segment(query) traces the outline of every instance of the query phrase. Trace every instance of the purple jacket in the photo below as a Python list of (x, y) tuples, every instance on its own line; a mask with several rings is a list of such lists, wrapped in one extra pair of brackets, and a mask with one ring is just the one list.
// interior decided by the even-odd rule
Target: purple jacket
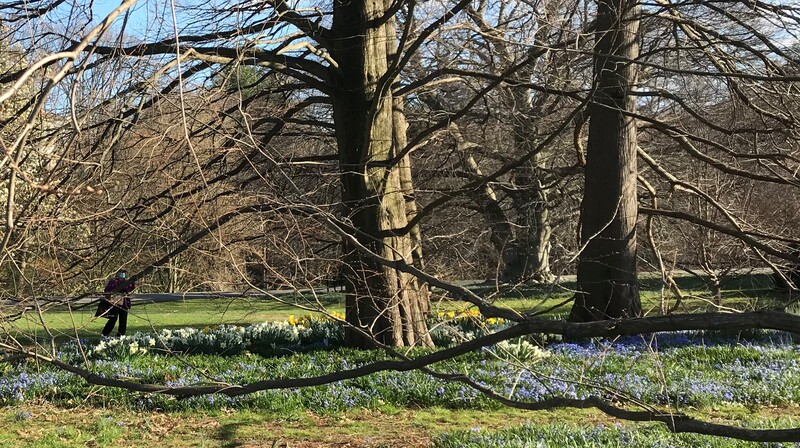
[(104, 299), (99, 301), (97, 310), (95, 316), (110, 318), (118, 315), (120, 309), (128, 311), (131, 307), (131, 298), (125, 295), (122, 302), (113, 305), (109, 299), (112, 294), (125, 294), (132, 291), (136, 287), (133, 281), (124, 280), (117, 277), (112, 277), (107, 283), (103, 291), (108, 296)]
[(104, 293), (127, 293), (133, 291), (135, 288), (135, 282), (131, 281), (124, 280), (117, 277), (112, 277), (107, 283), (104, 289)]

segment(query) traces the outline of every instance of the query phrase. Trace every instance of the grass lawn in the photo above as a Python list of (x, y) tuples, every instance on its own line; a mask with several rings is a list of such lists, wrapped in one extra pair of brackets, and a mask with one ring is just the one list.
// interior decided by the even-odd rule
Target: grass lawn
[[(128, 333), (146, 332), (168, 328), (219, 326), (223, 324), (244, 325), (269, 321), (287, 320), (290, 315), (319, 314), (300, 307), (318, 308), (317, 300), (328, 312), (345, 313), (344, 296), (338, 292), (311, 297), (307, 295), (282, 296), (284, 303), (266, 298), (218, 298), (146, 303), (135, 303), (128, 317)], [(106, 323), (105, 319), (94, 317), (95, 306), (70, 311), (63, 309), (51, 309), (42, 314), (47, 328), (58, 340), (73, 338), (77, 335), (82, 338), (96, 338)], [(29, 339), (33, 336), (37, 339), (48, 338), (38, 314), (29, 311), (23, 319), (13, 322), (12, 334), (19, 338)], [(567, 295), (561, 294), (547, 299), (533, 298), (503, 298), (496, 301), (497, 305), (520, 310), (552, 306), (562, 302)], [(445, 299), (434, 301), (432, 307), (433, 313), (468, 310), (473, 307), (467, 303)]]
[[(311, 306), (317, 305), (306, 298), (298, 296), (281, 296), (289, 303), (284, 303), (269, 299), (247, 298), (228, 298), (196, 299), (165, 302), (135, 303), (128, 317), (128, 333), (147, 332), (168, 328), (198, 327), (215, 326), (224, 324), (243, 325), (268, 321), (286, 320), (290, 315), (302, 315), (309, 312), (294, 305)], [(106, 322), (105, 318), (94, 318), (95, 306), (74, 310), (52, 309), (42, 314), (48, 330), (59, 340), (74, 338), (76, 334), (82, 338), (97, 338)], [(48, 338), (37, 313), (27, 313), (24, 319), (13, 322), (12, 334), (25, 339), (33, 335), (37, 338)], [(340, 293), (318, 296), (320, 303), (329, 311), (344, 312), (343, 297)]]
[[(296, 294), (280, 295), (281, 301), (268, 298), (218, 298), (135, 304), (128, 319), (128, 333), (145, 332), (167, 328), (198, 327), (214, 326), (223, 324), (244, 325), (261, 322), (286, 320), (290, 315), (300, 316), (310, 312), (298, 306), (317, 308), (321, 305), (331, 312), (344, 313), (344, 296), (340, 293), (313, 294)], [(496, 305), (522, 311), (537, 311), (552, 315), (564, 315), (569, 313), (574, 282), (563, 282), (558, 285), (541, 285), (514, 287), (491, 285), (473, 286), (472, 290)], [(783, 298), (771, 290), (771, 279), (765, 274), (730, 276), (723, 284), (723, 306), (741, 309), (770, 307)], [(83, 338), (97, 338), (106, 320), (94, 317), (94, 306), (71, 311), (63, 309), (50, 309), (42, 315), (48, 329), (59, 341), (77, 336)], [(675, 279), (688, 297), (679, 312), (695, 312), (713, 310), (714, 306), (702, 279), (692, 276), (682, 276)], [(40, 340), (49, 338), (37, 313), (30, 312), (22, 319), (11, 323), (10, 333), (23, 340)], [(657, 314), (662, 291), (660, 278), (643, 274), (640, 282), (643, 308), (647, 314)], [(432, 313), (440, 313), (466, 311), (473, 307), (468, 303), (450, 300), (446, 295), (434, 294)], [(668, 304), (674, 303), (673, 297)]]
[[(576, 289), (576, 283), (572, 281), (562, 281), (557, 285), (523, 285), (515, 287), (500, 286), (491, 284), (474, 286), (471, 289), (487, 299), (494, 300), (496, 304), (519, 310), (531, 311), (548, 310), (548, 314), (564, 315), (569, 313), (572, 304), (570, 300)], [(760, 273), (753, 274), (746, 273), (726, 276), (720, 283), (722, 306), (739, 309), (757, 309), (777, 306), (785, 301), (785, 294), (774, 290), (771, 275)], [(684, 301), (677, 311), (687, 313), (717, 310), (706, 279), (686, 274), (676, 275), (675, 280), (685, 297)], [(639, 276), (640, 293), (643, 309), (647, 315), (659, 314), (662, 295), (666, 296), (668, 308), (675, 304), (675, 296), (669, 291), (664, 289), (661, 277), (652, 273), (644, 273)], [(552, 308), (560, 304), (560, 308)]]
[[(143, 413), (120, 409), (101, 409), (86, 407), (66, 409), (43, 404), (4, 408), (0, 412), (0, 421), (6, 430), (0, 433), (0, 446), (9, 448), (36, 447), (74, 447), (97, 446), (132, 447), (275, 447), (369, 446), (424, 447), (430, 445), (431, 437), (454, 428), (475, 427), (498, 429), (521, 423), (535, 416), (533, 412), (514, 412), (456, 411), (438, 408), (414, 410), (388, 409), (381, 411), (356, 410), (335, 416), (322, 416), (311, 413), (289, 416), (272, 415), (241, 410), (221, 413)], [(567, 414), (562, 412), (540, 413), (544, 421), (549, 420), (548, 414)]]
[[(0, 446), (10, 448), (131, 447), (204, 447), (208, 448), (303, 447), (429, 447), (434, 439), (443, 434), (459, 430), (489, 432), (500, 431), (526, 424), (548, 431), (554, 429), (593, 432), (601, 425), (614, 428), (620, 422), (594, 410), (571, 409), (535, 412), (507, 409), (494, 411), (456, 410), (440, 408), (363, 410), (354, 410), (335, 415), (318, 415), (311, 412), (287, 416), (241, 410), (218, 412), (169, 413), (165, 412), (138, 412), (125, 409), (82, 406), (64, 408), (42, 403), (0, 408)], [(800, 409), (796, 407), (763, 409), (759, 412), (737, 408), (716, 411), (716, 422), (735, 423), (760, 418), (786, 425), (800, 421)], [(646, 432), (651, 441), (665, 444), (679, 437), (666, 431), (660, 424), (637, 424), (627, 422), (625, 428)], [(761, 446), (754, 444), (693, 436), (710, 444), (696, 446)], [(588, 443), (570, 446), (598, 446)]]
[[(431, 437), (454, 428), (475, 427), (497, 429), (520, 423), (535, 417), (533, 413), (509, 411), (500, 412), (456, 411), (438, 408), (416, 410), (392, 409), (381, 411), (358, 410), (335, 416), (321, 416), (310, 413), (286, 417), (245, 411), (222, 413), (140, 413), (122, 409), (101, 409), (86, 407), (66, 409), (43, 404), (3, 408), (0, 412), (0, 421), (7, 430), (0, 434), (0, 446), (11, 448), (36, 447), (72, 447), (95, 446), (133, 447), (150, 446), (188, 447), (323, 446), (391, 446), (420, 447), (429, 446)], [(544, 423), (556, 416), (572, 418), (576, 413), (550, 412), (538, 414)]]

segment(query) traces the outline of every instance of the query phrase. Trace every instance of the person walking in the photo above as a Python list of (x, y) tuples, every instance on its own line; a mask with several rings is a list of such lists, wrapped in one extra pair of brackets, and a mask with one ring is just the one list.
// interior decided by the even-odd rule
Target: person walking
[(95, 316), (107, 318), (108, 320), (102, 331), (102, 336), (109, 336), (118, 319), (119, 325), (116, 336), (122, 336), (126, 334), (128, 312), (131, 307), (131, 300), (128, 294), (136, 288), (135, 281), (128, 279), (126, 269), (120, 269), (107, 283), (104, 288), (104, 295), (99, 304)]

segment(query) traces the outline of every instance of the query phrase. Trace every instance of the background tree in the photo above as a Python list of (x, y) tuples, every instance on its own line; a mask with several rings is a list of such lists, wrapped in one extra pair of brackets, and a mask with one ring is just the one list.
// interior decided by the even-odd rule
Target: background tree
[[(479, 275), (512, 283), (551, 280), (551, 235), (560, 249), (556, 261), (564, 254), (563, 247), (574, 247), (574, 230), (569, 230), (575, 207), (563, 194), (577, 176), (575, 153), (562, 139), (564, 118), (579, 104), (576, 92), (584, 84), (586, 57), (563, 51), (560, 46), (576, 45), (573, 35), (587, 25), (578, 1), (527, 4), (515, 2), (476, 3), (468, 8), (469, 23), (454, 32), (452, 38), (437, 40), (429, 44), (432, 49), (409, 67), (410, 77), (420, 77), (433, 66), (440, 79), (436, 82), (407, 89), (412, 95), (414, 108), (408, 108), (411, 123), (423, 125), (432, 120), (449, 119), (448, 134), (432, 142), (430, 150), (425, 150), (426, 166), (436, 166), (430, 189), (463, 188), (465, 198), (451, 209), (475, 209), (484, 222), (465, 232), (478, 236), (481, 246), (470, 245), (480, 252), (488, 252), (479, 263), (487, 265)], [(450, 213), (438, 213), (429, 219), (438, 239), (444, 239), (451, 258), (462, 257), (470, 248), (459, 248), (457, 239), (444, 236), (459, 231), (445, 228), (441, 236), (433, 222), (440, 218), (452, 224)], [(473, 91), (489, 90), (482, 102), (470, 104)], [(482, 186), (480, 180), (487, 177), (492, 179)]]
[[(516, 52), (522, 43), (509, 43), (514, 56), (465, 71), (461, 66), (414, 72), (409, 65), (416, 54), (430, 55), (448, 46), (428, 45), (434, 38), (455, 38), (479, 19), (462, 14), (470, 3), (439, 4), (342, 2), (312, 12), (280, 2), (232, 2), (175, 11), (185, 27), (153, 25), (153, 35), (130, 34), (129, 0), (97, 26), (83, 3), (69, 10), (78, 22), (53, 30), (47, 16), (65, 3), (44, 1), (2, 5), (8, 23), (21, 24), (5, 32), (7, 40), (27, 49), (26, 66), (3, 73), (2, 103), (32, 84), (36, 93), (13, 110), (26, 121), (5, 129), (6, 241), (25, 241), (27, 270), (13, 270), (32, 296), (81, 290), (121, 264), (133, 265), (142, 279), (173, 262), (188, 284), (215, 289), (238, 280), (252, 284), (250, 265), (261, 264), (264, 272), (294, 286), (314, 286), (339, 259), (338, 242), (344, 241), (350, 339), (354, 345), (382, 345), (395, 360), (314, 378), (241, 385), (169, 387), (101, 377), (27, 347), (3, 342), (3, 348), (79, 374), (94, 384), (177, 395), (240, 394), (266, 389), (319, 384), (390, 369), (421, 369), (439, 378), (461, 382), (509, 406), (528, 409), (595, 406), (619, 418), (662, 421), (675, 431), (687, 430), (761, 440), (797, 440), (797, 431), (754, 431), (704, 423), (679, 413), (623, 409), (600, 396), (535, 403), (510, 401), (465, 375), (438, 371), (433, 364), (518, 336), (544, 332), (572, 337), (608, 337), (654, 331), (735, 328), (797, 329), (797, 319), (775, 311), (737, 315), (709, 314), (639, 318), (587, 324), (563, 322), (496, 307), (469, 290), (452, 285), (421, 269), (420, 227), (446, 205), (455, 207), (463, 196), (542, 167), (536, 155), (574, 145), (581, 149), (584, 105), (590, 104), (578, 301), (572, 318), (586, 320), (636, 316), (636, 174), (650, 199), (671, 199), (638, 204), (641, 214), (678, 220), (742, 241), (767, 264), (774, 258), (794, 259), (781, 250), (796, 241), (780, 227), (738, 217), (732, 207), (693, 183), (691, 167), (677, 153), (738, 180), (757, 181), (759, 195), (795, 191), (797, 161), (789, 145), (795, 138), (796, 78), (783, 68), (797, 63), (777, 37), (798, 19), (793, 5), (761, 3), (720, 10), (715, 4), (648, 4), (639, 35), (637, 3), (611, 0), (599, 4), (594, 46), (581, 38), (584, 25), (595, 12), (587, 3), (567, 3), (563, 11), (587, 11), (582, 14), (549, 13), (552, 35), (531, 52)], [(512, 108), (529, 102), (531, 91), (549, 93), (543, 112), (565, 105), (531, 142), (515, 136), (506, 142), (516, 153), (484, 162), (466, 181), (430, 189), (418, 206), (411, 180), (411, 155), (445, 137), (452, 140), (451, 124), (474, 126), (493, 108), (507, 108), (492, 117), (515, 117)], [(386, 346), (430, 344), (425, 326), (426, 282), (490, 316), (515, 322), (507, 330), (482, 336), (459, 346), (411, 358)], [(457, 73), (471, 88), (457, 92), (459, 105), (406, 135), (405, 120), (416, 98)], [(558, 57), (543, 75), (530, 62), (550, 52), (570, 59), (573, 52), (594, 58), (595, 78), (588, 82), (585, 70), (570, 74), (575, 84), (559, 79)], [(257, 88), (229, 88), (218, 80), (241, 65), (257, 67)], [(688, 199), (667, 193), (679, 187), (718, 211), (698, 217), (680, 208)], [(23, 259), (5, 243), (2, 255), (9, 264)], [(498, 128), (528, 131), (530, 123), (503, 122)], [(323, 309), (311, 294), (305, 306)], [(714, 115), (720, 104), (735, 112)], [(478, 26), (472, 37), (494, 32)], [(502, 45), (492, 44), (487, 51), (502, 54)], [(31, 76), (48, 73), (41, 86)], [(648, 167), (636, 169), (636, 153)], [(646, 50), (638, 55), (637, 34)], [(111, 32), (116, 16), (122, 29)]]
[(637, 131), (635, 121), (630, 115), (635, 111), (635, 97), (629, 93), (636, 83), (637, 67), (633, 62), (638, 56), (638, 35), (640, 7), (637, 1), (612, 0), (598, 2), (594, 64), (595, 84), (588, 110), (590, 118), (586, 156), (585, 181), (581, 215), (581, 254), (577, 272), (579, 289), (569, 319), (579, 321), (640, 316), (641, 310), (637, 279), (636, 227), (637, 223)]

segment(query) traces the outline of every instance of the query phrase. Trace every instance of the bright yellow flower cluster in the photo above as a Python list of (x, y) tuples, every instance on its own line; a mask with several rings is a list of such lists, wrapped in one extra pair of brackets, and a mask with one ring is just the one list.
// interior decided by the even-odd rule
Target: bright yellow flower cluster
[(289, 315), (287, 319), (287, 323), (293, 326), (301, 326), (308, 327), (312, 321), (317, 320), (317, 321), (334, 320), (345, 320), (345, 314), (333, 311), (328, 313), (328, 315), (314, 316), (309, 313), (299, 317), (293, 315)]
[(297, 317), (293, 315), (289, 315), (287, 319), (287, 321), (290, 325), (295, 326), (301, 325), (305, 327), (304, 323), (305, 323), (307, 318), (310, 319), (311, 317), (309, 313), (305, 316)]
[(474, 308), (470, 308), (472, 309), (457, 312), (453, 311), (439, 311), (438, 315), (440, 319), (475, 319), (481, 317), (481, 312)]
[[(453, 320), (462, 319), (478, 319), (483, 318), (478, 309), (472, 308), (471, 309), (458, 312), (452, 310), (448, 311), (439, 311), (437, 315), (439, 319)], [(496, 324), (503, 323), (505, 319), (499, 318), (490, 318), (486, 319), (486, 324)]]
[(455, 312), (451, 310), (446, 312), (440, 311), (438, 312), (437, 317), (441, 319), (454, 319), (455, 317)]

